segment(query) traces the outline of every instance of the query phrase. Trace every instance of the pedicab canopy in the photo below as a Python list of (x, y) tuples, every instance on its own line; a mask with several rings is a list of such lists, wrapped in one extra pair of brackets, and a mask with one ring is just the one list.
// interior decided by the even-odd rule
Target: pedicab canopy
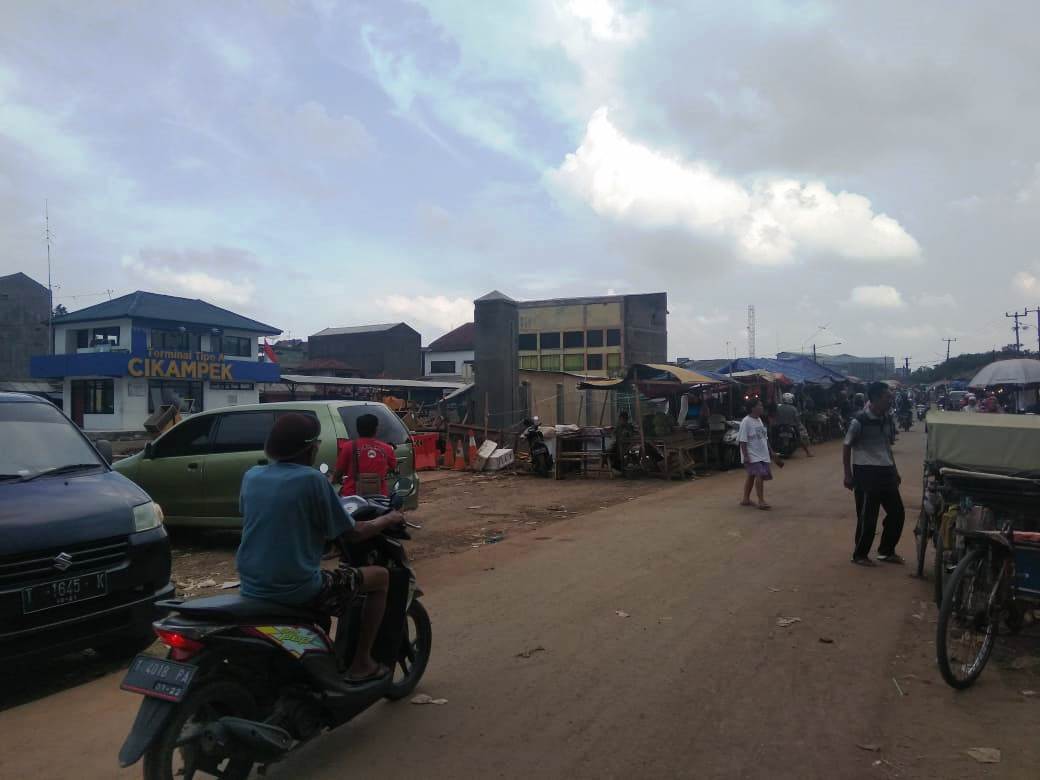
[(1026, 478), (1040, 478), (1040, 416), (1000, 414), (968, 414), (961, 412), (929, 411), (927, 418), (927, 440), (926, 459), (933, 467), (958, 469)]
[(577, 389), (598, 389), (609, 390), (618, 389), (624, 386), (635, 384), (645, 393), (666, 395), (694, 387), (708, 385), (723, 385), (727, 381), (721, 378), (714, 378), (706, 374), (666, 364), (632, 364), (624, 377), (609, 379), (591, 379), (580, 383)]

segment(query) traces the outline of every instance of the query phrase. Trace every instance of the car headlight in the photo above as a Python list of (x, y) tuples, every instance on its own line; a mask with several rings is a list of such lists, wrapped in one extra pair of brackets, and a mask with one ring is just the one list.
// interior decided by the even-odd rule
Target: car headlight
[(148, 502), (143, 504), (138, 505), (133, 508), (134, 524), (135, 533), (150, 530), (161, 526), (164, 520), (162, 509), (156, 502)]

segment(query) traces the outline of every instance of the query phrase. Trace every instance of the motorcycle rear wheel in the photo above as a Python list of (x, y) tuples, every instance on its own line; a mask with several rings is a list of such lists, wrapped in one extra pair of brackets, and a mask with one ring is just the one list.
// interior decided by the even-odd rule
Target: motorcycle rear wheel
[[(255, 717), (255, 702), (249, 689), (237, 681), (225, 679), (213, 679), (193, 691), (179, 704), (173, 717), (144, 756), (144, 780), (173, 780), (180, 778), (218, 777), (224, 780), (247, 780), (254, 763), (248, 759), (206, 756), (198, 742), (177, 746), (187, 727), (202, 724), (224, 716), (233, 716), (251, 719)], [(210, 768), (204, 768), (199, 762), (204, 762)]]
[(404, 698), (413, 692), (421, 679), (429, 662), (432, 646), (432, 625), (427, 612), (418, 599), (413, 599), (406, 615), (406, 622), (399, 658), (392, 671), (393, 679), (385, 698), (395, 701)]

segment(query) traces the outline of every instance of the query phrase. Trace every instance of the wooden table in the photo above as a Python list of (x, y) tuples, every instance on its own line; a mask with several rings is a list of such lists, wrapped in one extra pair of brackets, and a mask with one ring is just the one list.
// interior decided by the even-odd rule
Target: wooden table
[(646, 442), (658, 451), (663, 457), (658, 471), (648, 470), (648, 473), (667, 479), (683, 479), (693, 475), (697, 461), (696, 454), (698, 450), (703, 450), (705, 454), (704, 460), (707, 461), (707, 451), (711, 443), (710, 437), (703, 435), (694, 435), (689, 432), (682, 431), (664, 436), (649, 437)]
[[(612, 478), (613, 474), (609, 459), (610, 454), (605, 447), (609, 429), (605, 428), (588, 428), (573, 432), (556, 434), (554, 477), (560, 480), (564, 475), (563, 463), (578, 463), (580, 473), (584, 476), (588, 476), (592, 473), (601, 474), (605, 472)], [(598, 444), (598, 449), (588, 449), (592, 443)], [(572, 449), (567, 449), (566, 445), (571, 445)]]

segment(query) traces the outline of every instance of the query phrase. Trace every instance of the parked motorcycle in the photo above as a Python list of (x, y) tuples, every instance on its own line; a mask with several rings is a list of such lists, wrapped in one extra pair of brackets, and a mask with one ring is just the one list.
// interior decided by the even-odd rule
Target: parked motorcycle
[(928, 406), (924, 404), (917, 404), (916, 409), (917, 421), (925, 421), (928, 410)]
[(741, 456), (739, 442), (739, 435), (740, 421), (726, 420), (726, 428), (722, 440), (722, 463), (725, 468), (733, 468), (739, 466), (741, 462)]
[(522, 435), (527, 442), (533, 471), (540, 476), (546, 477), (552, 474), (554, 462), (539, 425), (539, 418), (535, 417), (523, 420), (525, 428)]
[[(121, 687), (144, 696), (140, 709), (118, 757), (121, 767), (129, 766), (144, 758), (144, 780), (165, 780), (203, 775), (244, 780), (256, 764), (267, 766), (326, 730), (344, 724), (382, 699), (398, 700), (411, 694), (426, 669), (432, 646), (432, 627), (402, 543), (411, 537), (402, 527), (361, 543), (340, 546), (344, 564), (386, 566), (391, 576), (385, 616), (372, 655), (393, 670), (386, 678), (362, 684), (349, 684), (345, 676), (356, 648), (364, 596), (357, 598), (330, 636), (330, 619), (305, 609), (233, 595), (160, 602), (171, 614), (154, 624), (156, 633), (169, 650), (166, 659), (141, 654), (133, 660)], [(345, 508), (358, 520), (373, 519), (401, 506), (401, 495), (386, 498), (342, 498)]]

